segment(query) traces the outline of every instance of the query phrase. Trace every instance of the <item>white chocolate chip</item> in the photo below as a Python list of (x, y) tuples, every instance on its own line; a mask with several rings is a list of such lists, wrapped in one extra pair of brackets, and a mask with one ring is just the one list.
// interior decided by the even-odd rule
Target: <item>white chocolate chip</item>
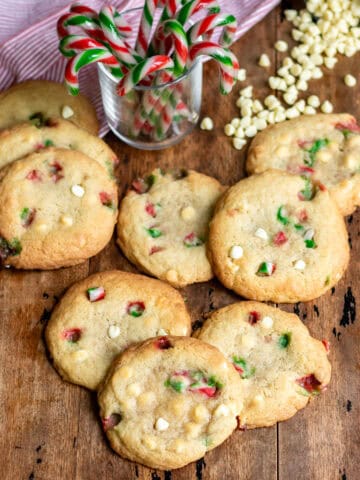
[(220, 404), (215, 410), (213, 414), (214, 417), (228, 416), (230, 412), (229, 407), (224, 404)]
[(268, 236), (267, 232), (262, 228), (258, 228), (255, 233), (255, 236), (263, 240), (267, 241), (269, 237)]
[(278, 40), (275, 44), (274, 46), (277, 51), (282, 52), (286, 52), (288, 50), (288, 46), (287, 42), (280, 40)]
[(184, 207), (181, 211), (181, 217), (183, 220), (188, 221), (192, 220), (195, 216), (195, 209), (191, 206), (186, 206), (188, 207)]
[(224, 128), (224, 132), (226, 136), (232, 136), (235, 134), (235, 130), (236, 131), (234, 126), (230, 124), (226, 124)]
[(161, 328), (157, 330), (157, 336), (165, 336), (169, 335), (169, 332), (166, 330), (162, 328)]
[(267, 316), (265, 316), (260, 322), (263, 327), (267, 329), (270, 329), (273, 325), (273, 319), (271, 317)]
[(316, 114), (316, 109), (311, 106), (306, 106), (304, 110), (304, 114), (307, 115), (312, 115)]
[(87, 359), (89, 355), (89, 354), (86, 350), (83, 349), (73, 352), (71, 356), (74, 361), (80, 363), (81, 363)]
[(246, 70), (244, 69), (239, 69), (237, 78), (239, 82), (240, 81), (245, 81), (246, 79)]
[(63, 225), (68, 226), (72, 226), (73, 224), (73, 218), (71, 216), (67, 215), (63, 215), (60, 217), (60, 221)]
[(318, 96), (314, 95), (310, 95), (307, 99), (307, 104), (312, 107), (317, 108), (320, 106), (320, 100)]
[(203, 130), (207, 130), (209, 131), (213, 129), (214, 127), (213, 120), (209, 117), (204, 117), (202, 121), (201, 120), (200, 128)]
[(65, 105), (62, 110), (62, 117), (65, 119), (71, 118), (74, 114), (74, 112), (72, 108), (70, 106), (66, 105)]
[(302, 260), (297, 260), (294, 265), (294, 268), (301, 271), (305, 269), (306, 265), (304, 261)]
[(71, 193), (75, 196), (79, 198), (82, 198), (84, 196), (85, 192), (84, 188), (80, 185), (73, 185), (71, 188)]
[(239, 138), (234, 137), (236, 138), (233, 138), (233, 145), (235, 149), (240, 150), (246, 145), (246, 140), (243, 140)]
[(326, 100), (321, 106), (321, 111), (324, 113), (331, 113), (333, 110), (333, 106), (330, 101)]
[(120, 334), (120, 327), (117, 325), (110, 325), (108, 329), (108, 334), (109, 338), (113, 339), (117, 338)]
[(164, 419), (160, 417), (161, 418), (158, 418), (155, 424), (155, 429), (158, 431), (165, 431), (167, 430), (169, 426), (169, 422), (168, 422)]
[(229, 254), (230, 257), (235, 260), (239, 259), (243, 257), (243, 249), (242, 247), (238, 245), (235, 245), (231, 247)]
[(252, 96), (253, 91), (253, 87), (252, 86), (248, 86), (240, 90), (240, 95), (247, 98), (251, 98)]
[(267, 54), (262, 54), (259, 59), (258, 64), (260, 66), (266, 68), (270, 66), (271, 64), (270, 60)]
[(351, 74), (347, 74), (346, 76), (345, 74), (344, 81), (345, 85), (349, 87), (353, 87), (355, 86), (357, 82), (356, 78), (352, 75)]

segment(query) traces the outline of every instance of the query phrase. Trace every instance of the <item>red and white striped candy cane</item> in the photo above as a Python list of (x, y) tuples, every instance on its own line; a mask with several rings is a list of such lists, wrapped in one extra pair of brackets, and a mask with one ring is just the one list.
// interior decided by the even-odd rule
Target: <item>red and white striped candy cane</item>
[(145, 0), (144, 6), (141, 19), (137, 38), (136, 42), (135, 49), (143, 58), (146, 56), (151, 36), (151, 32), (154, 19), (155, 12), (158, 5), (162, 4), (162, 0)]
[(103, 7), (100, 11), (99, 16), (99, 20), (102, 30), (107, 41), (115, 56), (124, 64), (129, 67), (138, 63), (142, 58), (134, 51), (125, 44), (120, 35), (114, 20), (113, 11), (112, 7)]
[(98, 48), (85, 50), (79, 53), (68, 61), (65, 71), (65, 83), (67, 87), (69, 92), (73, 95), (77, 95), (79, 92), (79, 87), (78, 72), (82, 67), (92, 63), (99, 62), (103, 63), (110, 66), (118, 66), (118, 62), (116, 58), (104, 47), (102, 49)]
[(216, 60), (220, 68), (220, 89), (221, 93), (226, 94), (230, 92), (236, 81), (239, 69), (239, 64), (237, 59), (231, 51), (222, 47), (214, 42), (204, 41), (202, 42), (198, 42), (191, 46), (189, 52), (189, 59), (192, 63), (198, 56), (208, 56)]
[(220, 27), (224, 27), (224, 28), (219, 40), (219, 45), (227, 47), (232, 44), (236, 30), (237, 26), (237, 22), (236, 18), (232, 15), (218, 13), (214, 14), (211, 14), (196, 23), (188, 30), (187, 34), (189, 43), (194, 43), (199, 40), (201, 36), (210, 37), (214, 29)]
[(138, 84), (142, 80), (149, 75), (157, 71), (167, 69), (173, 69), (174, 65), (173, 61), (170, 57), (162, 55), (155, 55), (155, 56), (145, 59), (131, 69), (120, 81), (117, 87), (117, 92), (119, 96), (124, 96)]

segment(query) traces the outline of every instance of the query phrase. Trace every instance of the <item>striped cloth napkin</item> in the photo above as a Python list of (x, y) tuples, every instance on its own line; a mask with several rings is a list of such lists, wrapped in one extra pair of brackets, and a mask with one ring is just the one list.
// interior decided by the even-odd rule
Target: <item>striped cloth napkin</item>
[[(6, 89), (11, 85), (29, 79), (44, 79), (62, 82), (66, 60), (58, 51), (58, 40), (56, 30), (56, 22), (61, 15), (67, 12), (71, 3), (63, 0), (1, 0), (0, 5), (0, 91)], [(219, 0), (222, 11), (234, 14), (238, 20), (237, 39), (265, 16), (280, 0)], [(100, 136), (105, 135), (109, 129), (107, 125), (102, 107), (96, 65), (90, 65), (80, 72), (80, 84), (81, 92), (91, 99), (97, 111), (101, 127)], [(110, 2), (120, 11), (141, 6), (144, 0), (114, 0)], [(103, 0), (84, 0), (84, 4), (98, 10), (107, 2)]]

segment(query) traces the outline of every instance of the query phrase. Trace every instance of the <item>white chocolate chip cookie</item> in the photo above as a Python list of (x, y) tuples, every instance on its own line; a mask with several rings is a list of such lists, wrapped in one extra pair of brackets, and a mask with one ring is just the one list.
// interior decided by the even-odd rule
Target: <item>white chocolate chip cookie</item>
[[(78, 264), (102, 250), (111, 238), (117, 215), (117, 188), (103, 167), (82, 153), (63, 149), (49, 148), (9, 164), (1, 170), (0, 193), (0, 259), (4, 264), (26, 269), (51, 269)], [(83, 191), (82, 195), (74, 194)]]
[(174, 286), (179, 287), (193, 283), (206, 281), (212, 278), (213, 274), (206, 255), (206, 244), (208, 233), (208, 226), (216, 202), (223, 191), (223, 187), (214, 179), (194, 171), (169, 173), (164, 173), (158, 169), (145, 179), (137, 179), (132, 184), (132, 188), (121, 202), (117, 229), (119, 245), (127, 257), (144, 272), (166, 281)]
[(247, 159), (247, 170), (250, 174), (259, 173), (272, 168), (283, 170), (308, 177), (328, 188), (343, 215), (347, 215), (353, 212), (360, 203), (360, 127), (353, 116), (346, 114), (320, 114), (309, 116), (304, 116), (269, 127), (257, 135), (250, 147)]
[(55, 82), (43, 80), (29, 80), (13, 86), (6, 90), (0, 93), (0, 130), (28, 121), (34, 123), (47, 120), (48, 118), (55, 117), (67, 119), (76, 125), (94, 135), (98, 135), (98, 121), (96, 115), (95, 109), (87, 98), (81, 94), (74, 96), (69, 95), (66, 88), (63, 84)]
[(241, 379), (233, 367), (217, 349), (194, 338), (169, 336), (151, 339), (128, 349), (115, 360), (104, 383), (100, 389), (98, 396), (103, 427), (114, 450), (124, 457), (150, 467), (162, 469), (173, 469), (181, 467), (200, 458), (209, 450), (213, 449), (227, 438), (237, 426), (237, 418), (242, 408), (243, 392)]
[(304, 408), (311, 399), (325, 389), (330, 380), (331, 367), (327, 358), (328, 342), (323, 343), (311, 337), (307, 328), (296, 315), (284, 312), (279, 309), (257, 302), (240, 302), (213, 312), (197, 334), (199, 339), (215, 346), (224, 354), (233, 365), (242, 380), (245, 391), (244, 408), (238, 421), (242, 428), (251, 428), (269, 426), (292, 417), (299, 409)]
[(256, 300), (270, 300), (276, 302), (290, 302), (307, 301), (318, 297), (338, 282), (346, 269), (349, 259), (349, 249), (346, 228), (342, 217), (329, 193), (307, 179), (277, 170), (270, 170), (260, 174), (244, 179), (229, 189), (218, 203), (210, 228), (208, 247), (210, 259), (215, 273), (223, 284), (245, 298)]
[[(53, 313), (46, 329), (46, 341), (56, 368), (64, 379), (95, 390), (104, 377), (114, 358), (128, 346), (151, 337), (170, 335), (185, 336), (191, 333), (191, 321), (182, 297), (177, 291), (167, 284), (144, 276), (120, 271), (109, 271), (95, 274), (73, 285), (62, 298)], [(137, 396), (142, 392), (135, 382), (127, 386), (132, 395)], [(79, 352), (86, 352), (79, 357)]]

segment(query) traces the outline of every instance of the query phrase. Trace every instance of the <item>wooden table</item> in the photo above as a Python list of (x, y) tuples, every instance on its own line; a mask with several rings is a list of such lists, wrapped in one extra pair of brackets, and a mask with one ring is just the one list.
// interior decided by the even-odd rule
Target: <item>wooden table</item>
[[(4, 270), (0, 272), (0, 306), (1, 310), (0, 353), (1, 376), (0, 397), (1, 479), (6, 480), (136, 480), (338, 480), (358, 480), (360, 476), (360, 430), (359, 426), (360, 358), (360, 323), (355, 321), (355, 301), (360, 302), (359, 269), (360, 247), (360, 212), (347, 218), (352, 255), (351, 263), (343, 279), (332, 291), (313, 302), (291, 305), (281, 305), (282, 309), (296, 312), (316, 337), (329, 339), (331, 343), (332, 380), (328, 391), (288, 421), (272, 427), (245, 432), (236, 431), (224, 444), (208, 454), (205, 459), (173, 472), (157, 472), (121, 459), (108, 446), (100, 427), (95, 395), (82, 388), (63, 382), (49, 363), (44, 344), (43, 331), (55, 303), (70, 285), (92, 273), (113, 268), (136, 271), (112, 241), (101, 254), (77, 267), (47, 272), (32, 271), (26, 272)], [(203, 114), (214, 118), (216, 129), (212, 132), (196, 131), (176, 147), (162, 152), (141, 152), (125, 146), (111, 134), (105, 138), (120, 157), (118, 176), (122, 193), (135, 176), (146, 172), (157, 166), (163, 167), (184, 166), (193, 168), (215, 177), (225, 184), (233, 184), (244, 176), (245, 151), (239, 152), (233, 149), (230, 141), (223, 133), (223, 126), (237, 114), (235, 104), (238, 88), (227, 98), (218, 94), (218, 71), (210, 61), (205, 67)], [(234, 49), (254, 86), (256, 95), (263, 99), (268, 93), (264, 71), (255, 64), (261, 52), (268, 52), (272, 62), (271, 75), (279, 64), (280, 56), (271, 47), (278, 38), (289, 39), (289, 24), (281, 19), (281, 10), (279, 6), (235, 45)], [(340, 58), (336, 70), (326, 73), (323, 79), (311, 82), (312, 91), (333, 102), (337, 112), (345, 111), (360, 116), (360, 85), (350, 90), (342, 82), (343, 74), (350, 72), (358, 78), (360, 74), (360, 54), (352, 58)], [(238, 300), (236, 296), (214, 281), (183, 288), (195, 326), (199, 326), (207, 312)]]

